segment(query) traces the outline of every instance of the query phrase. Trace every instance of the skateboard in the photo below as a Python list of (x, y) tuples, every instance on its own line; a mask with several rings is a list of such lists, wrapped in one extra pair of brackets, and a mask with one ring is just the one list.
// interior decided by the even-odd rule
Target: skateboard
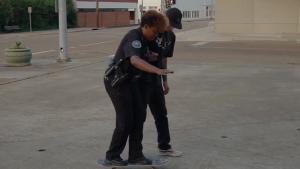
[(167, 159), (150, 159), (152, 160), (152, 164), (148, 165), (136, 165), (132, 164), (134, 165), (129, 164), (125, 166), (116, 166), (108, 164), (105, 163), (105, 160), (98, 160), (98, 164), (99, 164), (105, 167), (113, 169), (121, 169), (138, 168), (148, 168), (148, 167), (152, 169), (157, 169), (155, 168), (160, 167), (165, 165), (169, 162), (168, 161)]

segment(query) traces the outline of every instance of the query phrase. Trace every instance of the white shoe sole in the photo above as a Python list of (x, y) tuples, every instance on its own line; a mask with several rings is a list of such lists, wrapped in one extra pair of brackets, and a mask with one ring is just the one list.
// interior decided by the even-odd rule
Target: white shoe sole
[(165, 151), (167, 152), (161, 152), (160, 150), (160, 155), (162, 156), (177, 157), (181, 157), (183, 154), (183, 152), (177, 151), (169, 152)]

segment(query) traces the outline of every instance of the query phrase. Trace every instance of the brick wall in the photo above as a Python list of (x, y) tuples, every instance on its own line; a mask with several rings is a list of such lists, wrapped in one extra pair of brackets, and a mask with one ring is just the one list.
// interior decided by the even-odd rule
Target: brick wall
[[(99, 26), (102, 27), (123, 26), (131, 25), (130, 24), (130, 12), (128, 11), (118, 11), (116, 12), (99, 12)], [(78, 26), (81, 27), (96, 27), (96, 17), (95, 12), (79, 12), (77, 13), (78, 19)]]

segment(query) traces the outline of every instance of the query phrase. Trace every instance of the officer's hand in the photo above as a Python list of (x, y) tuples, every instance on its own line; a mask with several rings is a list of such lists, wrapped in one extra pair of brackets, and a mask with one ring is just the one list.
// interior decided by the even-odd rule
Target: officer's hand
[(170, 89), (167, 81), (164, 81), (163, 83), (164, 95), (167, 95), (169, 93), (169, 89)]
[(166, 75), (172, 73), (174, 73), (174, 71), (166, 69), (158, 69), (158, 72), (157, 70), (156, 74), (161, 75)]

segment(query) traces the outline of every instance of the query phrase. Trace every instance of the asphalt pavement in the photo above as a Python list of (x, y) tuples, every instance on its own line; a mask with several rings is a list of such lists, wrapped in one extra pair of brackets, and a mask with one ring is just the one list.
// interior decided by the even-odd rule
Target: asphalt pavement
[[(169, 164), (160, 168), (168, 169), (299, 169), (300, 163), (300, 44), (293, 40), (241, 38), (237, 40), (236, 35), (219, 35), (211, 32), (207, 33), (209, 24), (205, 21), (185, 22), (186, 30), (176, 31), (178, 38), (173, 58), (169, 58), (169, 68), (176, 72), (169, 76), (170, 93), (166, 96), (171, 135), (171, 142), (174, 148), (184, 152), (184, 156), (179, 158), (169, 158)], [(0, 63), (0, 169), (100, 169), (105, 168), (97, 164), (97, 159), (103, 159), (111, 138), (115, 123), (115, 112), (103, 84), (103, 73), (107, 65), (108, 57), (114, 53), (123, 35), (133, 27), (121, 27), (119, 28), (107, 28), (99, 30), (79, 29), (68, 32), (71, 62), (67, 63), (57, 63), (58, 35), (56, 31), (49, 31), (29, 33), (5, 34), (0, 35), (0, 47), (2, 51), (15, 41), (20, 40), (33, 50), (32, 66), (22, 67), (6, 67), (2, 52)], [(147, 120), (145, 124), (143, 145), (145, 156), (157, 157), (157, 136), (152, 115), (148, 110)], [(126, 159), (128, 152), (127, 147), (122, 156)]]

